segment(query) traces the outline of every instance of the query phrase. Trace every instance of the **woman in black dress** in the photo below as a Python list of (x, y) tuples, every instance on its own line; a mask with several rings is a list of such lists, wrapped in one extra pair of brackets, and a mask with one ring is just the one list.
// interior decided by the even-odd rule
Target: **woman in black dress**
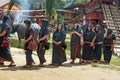
[(82, 58), (84, 62), (91, 62), (93, 58), (93, 54), (94, 44), (96, 37), (94, 30), (93, 32), (91, 26), (90, 25), (88, 26), (87, 27), (86, 32), (85, 30), (83, 34), (84, 42), (83, 49)]
[(83, 44), (83, 38), (80, 28), (80, 26), (76, 23), (73, 27), (73, 28), (70, 34), (71, 38), (71, 42), (70, 43), (71, 47), (70, 52), (71, 50), (71, 57), (72, 61), (69, 63), (73, 64), (75, 59), (78, 58), (79, 58), (79, 63), (81, 63), (81, 47)]
[(29, 20), (25, 20), (24, 22), (25, 26), (27, 29), (25, 33), (25, 38), (24, 42), (25, 46), (24, 46), (26, 57), (26, 65), (22, 66), (25, 68), (27, 68), (31, 67), (34, 62), (32, 56), (32, 49), (31, 51), (28, 47), (30, 43), (30, 42), (33, 38), (34, 34), (33, 29), (31, 27), (31, 21)]
[[(8, 61), (11, 63), (7, 66), (11, 67), (16, 65), (15, 64), (11, 55), (9, 44), (9, 38), (8, 38), (10, 34), (10, 25), (8, 24), (8, 20), (10, 20), (10, 19), (6, 14), (3, 18), (2, 29), (0, 35), (0, 64), (3, 65), (4, 63), (4, 61)], [(3, 43), (4, 41), (5, 43)], [(7, 42), (5, 42), (5, 41), (6, 41)]]
[(65, 32), (62, 24), (60, 23), (59, 23), (56, 30), (53, 35), (53, 45), (52, 58), (52, 64), (50, 65), (54, 65), (58, 66), (63, 65), (61, 64), (67, 60), (66, 57), (65, 51), (65, 47), (63, 47), (63, 46), (65, 42), (66, 36), (66, 32)]

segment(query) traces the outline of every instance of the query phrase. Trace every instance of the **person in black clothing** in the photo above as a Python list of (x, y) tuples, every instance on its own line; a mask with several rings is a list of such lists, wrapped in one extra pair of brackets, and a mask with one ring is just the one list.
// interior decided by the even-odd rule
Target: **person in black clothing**
[(102, 51), (102, 47), (104, 38), (104, 34), (105, 32), (104, 27), (98, 24), (95, 26), (96, 39), (95, 42), (95, 47), (93, 55), (94, 55), (93, 58), (94, 63), (95, 62), (99, 62), (101, 59)]
[(73, 64), (75, 59), (78, 58), (79, 58), (79, 63), (81, 63), (81, 49), (80, 51), (82, 44), (83, 46), (83, 38), (82, 34), (80, 30), (80, 26), (76, 23), (75, 25), (74, 23), (73, 29), (72, 29), (70, 34), (71, 38), (70, 46), (71, 44), (70, 48), (71, 46), (70, 52), (71, 50), (71, 57), (72, 61), (69, 63)]
[(41, 28), (41, 29), (39, 33), (39, 39), (37, 41), (38, 45), (37, 52), (38, 57), (40, 62), (39, 67), (43, 67), (45, 65), (43, 65), (46, 61), (45, 57), (45, 53), (46, 49), (45, 50), (45, 45), (48, 41), (47, 37), (48, 39), (48, 27), (49, 23), (47, 19), (42, 19), (39, 23), (39, 24)]
[(93, 58), (93, 52), (95, 39), (96, 39), (95, 33), (96, 32), (92, 31), (92, 29), (90, 25), (88, 26), (87, 27), (86, 31), (83, 32), (83, 37), (84, 41), (83, 50), (82, 56), (83, 62), (91, 62)]
[(104, 56), (103, 54), (104, 58), (104, 62), (109, 64), (112, 56), (112, 52), (114, 51), (114, 46), (116, 42), (116, 37), (113, 33), (112, 35), (112, 30), (108, 28), (107, 31), (107, 33), (105, 37), (104, 36), (103, 47), (103, 52)]
[(22, 67), (27, 68), (31, 67), (34, 62), (32, 56), (32, 50), (28, 49), (28, 45), (29, 45), (31, 40), (33, 39), (34, 33), (32, 28), (31, 27), (31, 21), (29, 20), (25, 20), (24, 22), (25, 26), (27, 29), (25, 33), (24, 47), (25, 52), (26, 56), (26, 65), (25, 65)]
[(62, 24), (63, 23), (59, 23), (56, 30), (53, 34), (53, 46), (52, 57), (52, 61), (51, 65), (59, 66), (63, 65), (61, 64), (64, 63), (67, 59), (66, 58), (65, 47), (63, 47), (63, 46), (65, 42), (66, 36), (66, 31), (65, 33), (64, 28)]
[(0, 35), (0, 64), (3, 65), (4, 63), (4, 61), (8, 61), (11, 63), (7, 66), (11, 67), (16, 65), (15, 64), (11, 55), (9, 44), (9, 42), (10, 42), (8, 37), (10, 36), (10, 28), (11, 30), (10, 25), (8, 22), (9, 19), (10, 21), (10, 18), (6, 15), (4, 16), (2, 21), (3, 21), (2, 25), (2, 29)]

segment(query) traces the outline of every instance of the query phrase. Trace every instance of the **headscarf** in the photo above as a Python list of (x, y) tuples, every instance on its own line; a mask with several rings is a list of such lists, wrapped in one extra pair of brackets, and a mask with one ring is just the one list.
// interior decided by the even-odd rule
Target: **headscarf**
[(9, 18), (7, 15), (4, 15), (2, 21), (4, 23), (6, 23)]
[(31, 21), (28, 19), (23, 22), (29, 25), (31, 25)]
[(43, 25), (41, 28), (49, 29), (48, 28), (49, 22), (47, 19), (42, 19), (41, 21)]
[(4, 15), (2, 19), (2, 27), (6, 27), (11, 28), (12, 22), (9, 16), (5, 15)]
[(76, 28), (75, 30), (73, 26), (73, 29), (71, 30), (80, 31), (80, 25), (76, 23), (74, 26), (76, 26)]

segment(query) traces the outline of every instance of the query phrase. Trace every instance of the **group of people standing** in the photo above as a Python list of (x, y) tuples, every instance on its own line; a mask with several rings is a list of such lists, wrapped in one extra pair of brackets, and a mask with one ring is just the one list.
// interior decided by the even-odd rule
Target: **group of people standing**
[[(111, 29), (107, 28), (107, 26), (105, 22), (102, 24), (91, 25), (87, 25), (82, 29), (84, 30), (80, 30), (79, 27), (75, 28), (76, 27), (73, 27), (73, 31), (71, 33), (71, 59), (72, 59), (71, 63), (73, 64), (76, 57), (80, 58), (79, 63), (83, 63), (83, 62), (87, 63), (96, 62), (101, 62), (101, 57), (103, 52), (104, 62), (105, 63), (109, 64), (112, 56), (112, 51), (113, 53), (114, 46), (116, 42), (116, 38), (114, 34), (113, 34)], [(75, 26), (78, 26), (78, 24), (75, 24)], [(81, 53), (82, 51), (82, 55)]]
[[(112, 54), (116, 40), (116, 38), (111, 29), (107, 28), (106, 23), (94, 25), (95, 26), (87, 25), (82, 29), (80, 27), (78, 23), (75, 23), (70, 32), (70, 56), (71, 60), (70, 64), (74, 64), (74, 63), (77, 57), (79, 60), (79, 64), (83, 63), (94, 62), (100, 62), (102, 53), (103, 53), (105, 63), (110, 63), (110, 62), (112, 55)], [(56, 31), (53, 33), (52, 42), (52, 60), (50, 65), (61, 66), (66, 60), (67, 62), (66, 53), (66, 32), (62, 23), (58, 23)], [(48, 41), (48, 21), (44, 19), (41, 19), (38, 24), (40, 25), (41, 29), (39, 32), (39, 35), (37, 41), (37, 54), (40, 62), (39, 67), (43, 67), (45, 62), (46, 62), (45, 56), (45, 52), (46, 50), (45, 45)], [(25, 33), (25, 38), (24, 42), (25, 46), (24, 47), (26, 58), (26, 64), (22, 67), (26, 68), (30, 67), (35, 63), (32, 57), (32, 50), (29, 49), (28, 46), (29, 45), (31, 40), (33, 40), (34, 34), (34, 32), (32, 28), (31, 27), (31, 22), (30, 20), (26, 20), (25, 19), (24, 24), (27, 29)], [(9, 46), (5, 47), (0, 46), (0, 65), (4, 65), (4, 61), (10, 61), (10, 67), (15, 66), (15, 64), (13, 60), (11, 55)], [(4, 38), (5, 37), (7, 37), (8, 38), (10, 30), (10, 26), (8, 26), (6, 22), (9, 18), (8, 16), (4, 16), (3, 19), (2, 29), (0, 35), (0, 44), (1, 46)]]

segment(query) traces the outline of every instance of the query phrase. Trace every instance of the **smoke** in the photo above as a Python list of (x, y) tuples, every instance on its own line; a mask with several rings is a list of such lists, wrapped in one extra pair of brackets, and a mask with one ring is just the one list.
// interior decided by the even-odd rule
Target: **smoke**
[(35, 0), (18, 0), (19, 5), (22, 10), (30, 10), (30, 8), (31, 4), (29, 3), (31, 3)]
[[(25, 10), (30, 10), (33, 5), (34, 5), (35, 1), (36, 0), (18, 0), (17, 2), (19, 6), (22, 11), (16, 11), (14, 13), (14, 23), (17, 23), (15, 24), (23, 22), (23, 20), (27, 19), (26, 18), (26, 17), (22, 15), (29, 15), (29, 12), (26, 12)], [(25, 11), (24, 13), (23, 11), (23, 9)]]

